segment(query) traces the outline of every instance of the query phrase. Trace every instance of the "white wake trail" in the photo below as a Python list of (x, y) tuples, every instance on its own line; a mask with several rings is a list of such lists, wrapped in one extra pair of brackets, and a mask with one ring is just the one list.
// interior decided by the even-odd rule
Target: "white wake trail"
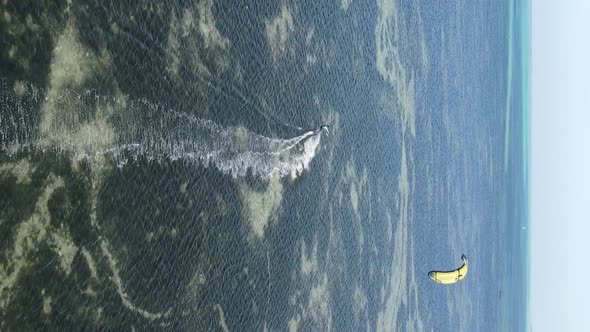
[(275, 176), (296, 178), (306, 170), (314, 157), (321, 138), (317, 131), (309, 131), (299, 136), (288, 139), (269, 138), (250, 131), (242, 127), (224, 127), (211, 121), (175, 111), (142, 99), (138, 100), (102, 96), (93, 91), (77, 92), (46, 92), (27, 84), (17, 84), (13, 87), (0, 80), (0, 155), (10, 156), (29, 151), (53, 151), (80, 160), (96, 161), (105, 157), (111, 158), (119, 167), (140, 158), (159, 161), (171, 160), (198, 163), (206, 167), (213, 166), (222, 172), (237, 177), (245, 176), (249, 171), (253, 176), (264, 179)]

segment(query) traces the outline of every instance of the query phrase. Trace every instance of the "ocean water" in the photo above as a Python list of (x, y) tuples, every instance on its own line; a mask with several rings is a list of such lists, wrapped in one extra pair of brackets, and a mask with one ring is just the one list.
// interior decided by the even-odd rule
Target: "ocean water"
[[(0, 329), (5, 330), (370, 330), (523, 330), (527, 325), (528, 269), (529, 2), (472, 1), (437, 4), (425, 1), (248, 1), (239, 3), (206, 0), (159, 2), (56, 1), (49, 4), (3, 1), (0, 7)], [(462, 253), (469, 257), (469, 275), (450, 287), (433, 283), (426, 273), (458, 267)], [(330, 124), (330, 133), (318, 130), (321, 124)]]

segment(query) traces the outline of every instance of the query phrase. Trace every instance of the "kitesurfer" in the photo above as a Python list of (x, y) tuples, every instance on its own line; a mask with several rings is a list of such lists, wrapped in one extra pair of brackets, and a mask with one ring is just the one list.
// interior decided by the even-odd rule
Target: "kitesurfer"
[(320, 132), (323, 130), (325, 130), (328, 135), (329, 133), (329, 125), (323, 124), (325, 125), (321, 125), (318, 130), (317, 132), (319, 133)]

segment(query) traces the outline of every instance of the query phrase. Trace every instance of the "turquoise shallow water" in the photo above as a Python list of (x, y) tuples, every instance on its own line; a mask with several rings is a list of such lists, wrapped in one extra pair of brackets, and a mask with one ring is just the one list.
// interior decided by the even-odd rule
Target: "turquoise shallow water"
[(530, 45), (530, 1), (516, 1), (513, 8), (514, 18), (513, 30), (509, 31), (513, 45), (514, 72), (512, 90), (513, 97), (510, 103), (510, 122), (514, 122), (509, 128), (511, 141), (507, 144), (509, 151), (507, 155), (509, 159), (506, 179), (509, 189), (506, 197), (508, 209), (507, 220), (507, 236), (511, 242), (508, 246), (508, 250), (513, 253), (510, 257), (512, 269), (516, 270), (516, 277), (509, 281), (515, 294), (512, 301), (511, 308), (503, 318), (502, 326), (511, 327), (518, 330), (530, 330), (529, 313), (530, 285), (530, 214), (529, 210), (530, 204), (529, 182), (530, 170), (530, 76), (530, 62), (531, 58)]
[[(45, 7), (26, 3), (0, 4), (0, 249), (0, 328), (8, 330), (338, 330), (519, 330), (526, 312), (528, 233), (521, 230), (528, 220), (528, 70), (526, 9), (521, 2), (480, 1), (438, 4), (408, 1), (309, 1), (297, 2), (247, 1), (239, 7), (228, 1), (174, 2), (143, 4), (89, 1), (58, 1)], [(427, 271), (455, 267), (463, 253), (470, 259), (469, 276), (448, 288), (431, 282)], [(330, 135), (317, 131), (321, 123), (330, 123)]]
[(525, 193), (524, 193), (527, 209), (523, 217), (525, 223), (528, 230), (525, 234), (523, 260), (525, 268), (525, 276), (526, 284), (523, 297), (525, 300), (525, 324), (523, 330), (531, 331), (530, 318), (530, 254), (530, 228), (531, 224), (530, 219), (530, 165), (531, 152), (530, 148), (531, 140), (531, 73), (531, 59), (532, 55), (531, 48), (531, 5), (530, 1), (522, 1), (521, 6), (521, 61), (522, 65), (521, 72), (521, 91), (523, 102), (523, 129), (522, 152), (524, 157), (523, 166), (523, 178)]

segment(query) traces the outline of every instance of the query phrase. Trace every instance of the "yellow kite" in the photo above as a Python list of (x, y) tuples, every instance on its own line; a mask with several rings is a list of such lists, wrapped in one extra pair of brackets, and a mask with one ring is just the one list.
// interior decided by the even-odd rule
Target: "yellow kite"
[(455, 270), (447, 271), (432, 271), (428, 273), (429, 277), (433, 280), (438, 283), (445, 284), (451, 284), (455, 283), (464, 278), (467, 273), (468, 267), (468, 261), (465, 255), (462, 255), (461, 258), (463, 261), (463, 265)]

